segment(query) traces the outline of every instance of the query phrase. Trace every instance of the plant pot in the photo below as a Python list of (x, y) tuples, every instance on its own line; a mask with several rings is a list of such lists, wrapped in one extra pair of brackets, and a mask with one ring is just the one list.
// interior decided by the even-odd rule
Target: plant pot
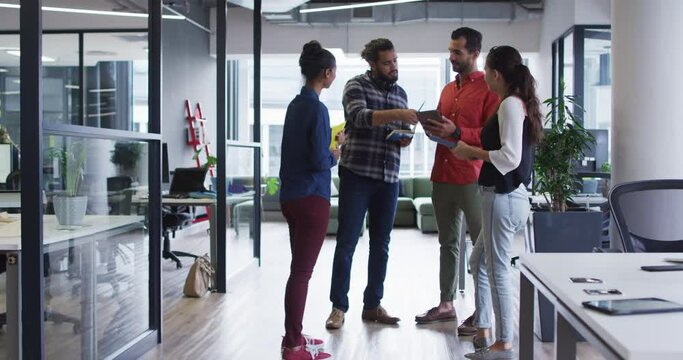
[[(591, 253), (594, 247), (601, 247), (602, 221), (602, 212), (596, 211), (586, 211), (586, 209), (578, 209), (573, 211), (561, 212), (537, 211), (533, 213), (534, 251), (538, 253)], [(538, 314), (541, 326), (536, 327), (537, 336), (544, 342), (554, 341), (555, 318), (554, 306), (538, 291)], [(582, 274), (580, 264), (576, 264), (577, 274)]]
[(53, 198), (54, 208), (58, 223), (63, 226), (74, 226), (83, 225), (83, 220), (86, 212), (87, 204), (87, 196), (77, 196), (73, 197), (58, 195)]

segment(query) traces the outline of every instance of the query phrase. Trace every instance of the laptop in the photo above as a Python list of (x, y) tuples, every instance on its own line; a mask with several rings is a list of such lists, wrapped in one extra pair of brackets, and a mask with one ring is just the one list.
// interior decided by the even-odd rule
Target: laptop
[(188, 197), (188, 194), (192, 192), (202, 192), (206, 191), (204, 184), (206, 174), (208, 169), (204, 167), (198, 168), (176, 168), (172, 178), (168, 196), (164, 197), (179, 198)]

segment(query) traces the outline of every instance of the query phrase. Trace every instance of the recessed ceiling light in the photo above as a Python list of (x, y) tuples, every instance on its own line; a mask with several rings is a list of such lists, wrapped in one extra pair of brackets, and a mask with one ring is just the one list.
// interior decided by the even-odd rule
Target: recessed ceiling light
[(8, 72), (8, 70), (3, 68), (0, 68), (0, 73), (4, 73)]
[(298, 12), (303, 13), (310, 13), (330, 11), (350, 9), (356, 8), (369, 7), (379, 6), (400, 4), (405, 3), (418, 2), (423, 0), (391, 0), (387, 1), (379, 1), (367, 3), (345, 5), (313, 8), (302, 9)]
[[(43, 6), (41, 9), (44, 11), (53, 12), (74, 13), (78, 14), (97, 15), (117, 16), (130, 17), (147, 18), (149, 14), (141, 13), (137, 13), (114, 11), (91, 10), (74, 8), (54, 7), (47, 6)], [(183, 20), (187, 18), (182, 15), (175, 14), (173, 15), (162, 15), (162, 18), (167, 19)], [(19, 9), (20, 5), (16, 4), (0, 3), (0, 8), (4, 8)]]
[(116, 88), (107, 88), (103, 89), (93, 89), (89, 90), (89, 92), (98, 93), (112, 92), (116, 92)]

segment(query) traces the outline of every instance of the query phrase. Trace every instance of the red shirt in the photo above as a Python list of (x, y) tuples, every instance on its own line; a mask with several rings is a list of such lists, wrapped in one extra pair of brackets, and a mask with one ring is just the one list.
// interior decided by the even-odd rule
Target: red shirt
[[(489, 91), (484, 79), (484, 73), (479, 71), (461, 79), (459, 74), (456, 80), (446, 85), (442, 91), (437, 109), (440, 113), (458, 126), (461, 130), (461, 140), (470, 145), (481, 147), (480, 133), (486, 120), (494, 114), (499, 104), (498, 96), (494, 93)], [(444, 145), (437, 145), (431, 177), (432, 182), (447, 183), (462, 185), (477, 182), (482, 164), (482, 160), (458, 160)]]

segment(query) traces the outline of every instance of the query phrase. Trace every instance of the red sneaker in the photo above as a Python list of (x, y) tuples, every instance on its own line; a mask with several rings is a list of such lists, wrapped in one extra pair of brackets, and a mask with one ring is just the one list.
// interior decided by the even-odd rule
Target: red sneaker
[(284, 337), (281, 349), (281, 355), (283, 360), (319, 360), (331, 358), (331, 355), (322, 351), (324, 347), (324, 340), (314, 338), (306, 334), (302, 334), (302, 343), (298, 350), (295, 351), (290, 348), (284, 347)]
[[(314, 338), (311, 336), (307, 334), (302, 334), (302, 336), (304, 343), (307, 347), (315, 348), (319, 350), (325, 349), (324, 348), (324, 341), (320, 339)], [(281, 347), (283, 349), (285, 348), (284, 339), (284, 335), (283, 337)]]
[(284, 348), (282, 352), (282, 360), (317, 360), (328, 359), (332, 355), (321, 351), (316, 348), (308, 347), (302, 344), (297, 351), (288, 348)]

